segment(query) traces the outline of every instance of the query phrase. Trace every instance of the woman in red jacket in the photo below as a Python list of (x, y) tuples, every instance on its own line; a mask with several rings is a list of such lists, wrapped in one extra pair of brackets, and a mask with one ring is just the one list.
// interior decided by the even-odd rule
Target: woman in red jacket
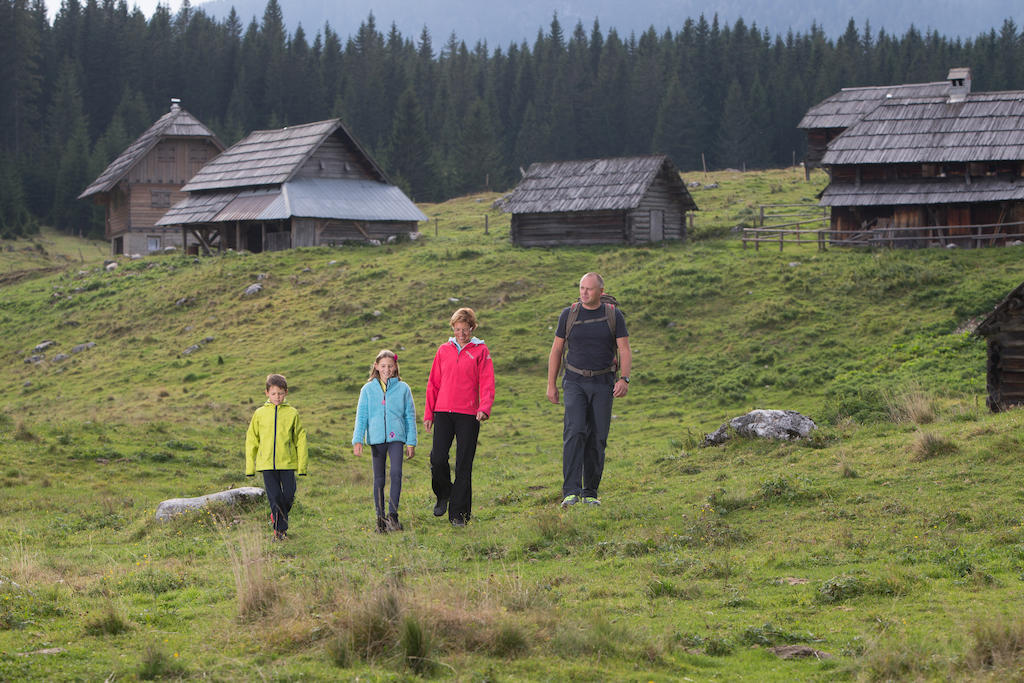
[[(491, 357), (485, 342), (472, 335), (477, 326), (476, 314), (469, 308), (460, 308), (452, 315), (450, 322), (454, 336), (438, 348), (433, 361), (426, 390), (424, 425), (428, 432), (434, 432), (430, 457), (432, 487), (437, 499), (433, 512), (438, 518), (448, 512), (452, 526), (465, 526), (471, 515), (472, 467), (481, 423), (489, 418), (494, 399), (494, 371)], [(454, 439), (456, 444), (455, 479), (452, 483), (449, 452)]]

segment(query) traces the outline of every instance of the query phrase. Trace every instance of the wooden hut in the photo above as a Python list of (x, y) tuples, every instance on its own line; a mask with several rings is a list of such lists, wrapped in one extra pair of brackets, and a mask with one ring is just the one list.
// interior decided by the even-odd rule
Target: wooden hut
[(978, 326), (974, 333), (987, 339), (987, 404), (991, 411), (999, 412), (1024, 403), (1024, 283), (1008, 294)]
[(905, 247), (948, 246), (970, 247), (996, 245), (1024, 236), (1024, 95), (1024, 91), (970, 92), (970, 69), (951, 69), (945, 95), (886, 98), (830, 142), (821, 162), (830, 175), (830, 183), (821, 194), (820, 205), (831, 207), (832, 242), (843, 244), (879, 243)]
[(173, 98), (170, 109), (124, 151), (79, 195), (79, 199), (92, 198), (95, 202), (105, 206), (105, 237), (110, 241), (112, 254), (142, 254), (158, 251), (170, 246), (181, 248), (185, 246), (180, 231), (156, 225), (158, 221), (173, 204), (185, 197), (182, 187), (201, 167), (224, 150), (224, 146), (209, 128), (180, 106), (179, 100)]
[(428, 219), (399, 188), (391, 184), (381, 167), (368, 155), (338, 118), (278, 129), (254, 131), (205, 166), (182, 188), (188, 196), (169, 210), (158, 223), (163, 226), (174, 226), (194, 236), (205, 249), (223, 248), (244, 249), (255, 252), (305, 246), (340, 244), (347, 241), (383, 240), (417, 231), (418, 222)]
[(621, 243), (633, 244), (685, 239), (687, 212), (698, 209), (673, 163), (665, 154), (644, 156), (541, 163), (532, 164), (514, 190), (495, 204), (511, 215), (511, 237), (514, 244), (521, 246), (543, 246)]
[(807, 150), (805, 158), (805, 171), (809, 174), (810, 169), (819, 167), (830, 142), (885, 101), (923, 97), (947, 96), (951, 83), (946, 81), (910, 84), (845, 88), (809, 109), (796, 127), (807, 132)]

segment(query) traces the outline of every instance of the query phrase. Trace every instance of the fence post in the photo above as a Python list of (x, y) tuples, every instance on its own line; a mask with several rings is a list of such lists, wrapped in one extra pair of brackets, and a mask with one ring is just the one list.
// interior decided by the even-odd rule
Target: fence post
[(485, 228), (484, 233), (485, 235), (489, 233), (489, 217), (486, 213), (484, 216), (485, 220)]
[(747, 247), (747, 231), (748, 230), (744, 229), (742, 239), (742, 248), (745, 250)]
[(765, 214), (764, 205), (760, 205), (759, 209), (760, 215), (759, 226), (762, 227), (764, 226)]
[(438, 219), (439, 218), (435, 217), (435, 237), (438, 236)]
[(779, 247), (781, 253), (783, 251), (784, 243), (784, 232), (780, 230), (779, 233)]

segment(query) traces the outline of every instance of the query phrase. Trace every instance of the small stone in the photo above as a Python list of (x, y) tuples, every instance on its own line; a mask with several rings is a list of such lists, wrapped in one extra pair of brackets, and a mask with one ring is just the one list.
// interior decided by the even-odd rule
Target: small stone
[(52, 340), (46, 340), (36, 345), (33, 349), (34, 353), (41, 353), (46, 349), (57, 344)]
[(413, 232), (409, 234), (409, 238), (411, 241), (415, 241), (419, 239), (422, 236), (420, 232)]
[(33, 355), (25, 359), (25, 364), (37, 364), (45, 360), (45, 357), (40, 354), (38, 355)]
[(76, 354), (86, 350), (88, 350), (96, 346), (96, 342), (89, 342), (83, 343), (72, 347), (71, 352), (72, 354)]
[(454, 297), (449, 297), (447, 302), (451, 304), (455, 304), (459, 303), (459, 299)]
[(109, 263), (104, 266), (106, 271), (111, 272), (117, 269), (118, 264), (116, 262), (113, 262)]
[(251, 296), (257, 294), (262, 291), (263, 287), (260, 283), (253, 283), (246, 288), (243, 294), (245, 296)]
[(56, 362), (60, 362), (69, 358), (70, 358), (70, 354), (61, 353), (59, 353), (54, 356), (53, 361)]
[(381, 317), (382, 313), (380, 310), (374, 310), (372, 314), (375, 317)]
[(180, 355), (187, 356), (197, 351), (201, 348), (199, 344), (193, 344), (182, 351)]

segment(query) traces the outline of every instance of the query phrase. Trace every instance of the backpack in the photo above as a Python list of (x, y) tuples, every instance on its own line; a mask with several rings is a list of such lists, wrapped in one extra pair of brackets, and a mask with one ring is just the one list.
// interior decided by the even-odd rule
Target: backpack
[[(602, 292), (600, 299), (605, 311), (605, 317), (578, 322), (579, 312), (582, 305), (579, 299), (571, 304), (566, 320), (565, 343), (563, 347), (560, 368), (561, 374), (567, 369), (584, 376), (589, 377), (612, 373), (617, 373), (620, 362), (616, 338), (616, 322), (615, 309), (618, 308), (618, 303), (614, 296)], [(583, 370), (570, 365), (566, 362), (570, 335), (574, 326), (578, 324), (594, 323), (604, 321), (608, 325), (615, 347), (615, 360), (610, 367), (599, 370)]]

